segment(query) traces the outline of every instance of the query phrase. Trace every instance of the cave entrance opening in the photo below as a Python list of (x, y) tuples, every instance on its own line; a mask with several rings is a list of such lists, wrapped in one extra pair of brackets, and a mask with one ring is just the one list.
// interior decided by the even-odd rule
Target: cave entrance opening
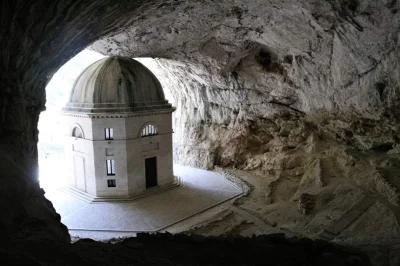
[[(94, 62), (104, 57), (103, 55), (89, 50), (84, 50), (78, 54), (62, 66), (54, 75), (46, 87), (46, 110), (41, 112), (38, 125), (39, 135), (38, 147), (39, 171), (39, 179), (41, 187), (46, 191), (66, 185), (68, 170), (66, 167), (64, 152), (64, 140), (65, 132), (63, 131), (62, 122), (61, 109), (68, 100), (70, 90), (77, 76), (87, 67)], [(74, 129), (72, 134), (78, 138), (82, 133)]]
[[(71, 90), (76, 80), (84, 70), (95, 62), (105, 57), (104, 55), (87, 49), (85, 49), (67, 62), (55, 73), (46, 87), (46, 110), (41, 112), (38, 125), (39, 135), (38, 147), (39, 171), (39, 179), (41, 187), (45, 189), (46, 193), (51, 190), (67, 187), (69, 182), (68, 177), (75, 170), (68, 167), (66, 154), (68, 149), (64, 151), (68, 142), (65, 137), (72, 136), (76, 138), (85, 138), (82, 129), (78, 125), (66, 132), (65, 119), (62, 113), (62, 108), (66, 105), (69, 100)], [(146, 188), (158, 186), (156, 171), (150, 169), (152, 165), (158, 165), (151, 160), (151, 162), (143, 162), (147, 168), (146, 179)], [(143, 57), (141, 58), (134, 58), (152, 71), (157, 70), (156, 59)], [(150, 124), (146, 130), (146, 136), (158, 135), (157, 128)], [(171, 92), (163, 83), (163, 87), (166, 99), (170, 102), (174, 102)], [(112, 140), (114, 133), (112, 128), (105, 128), (105, 139)], [(82, 153), (78, 164), (74, 161), (74, 165), (85, 164), (85, 159)], [(81, 183), (82, 191), (85, 191), (85, 184)], [(158, 78), (160, 81), (166, 77), (159, 75)], [(81, 171), (80, 175), (84, 175), (85, 171)], [(79, 147), (72, 147), (72, 149), (77, 148), (77, 152)], [(80, 169), (85, 167), (77, 167)]]
[[(63, 125), (63, 117), (60, 110), (65, 106), (68, 101), (73, 84), (80, 74), (89, 66), (105, 56), (99, 53), (86, 49), (79, 53), (62, 66), (54, 75), (46, 87), (46, 110), (41, 112), (38, 125), (39, 135), (38, 147), (39, 167), (39, 179), (41, 187), (45, 189), (45, 191), (66, 186), (68, 175), (74, 169), (67, 169), (67, 165), (64, 150), (66, 144), (65, 135), (71, 135), (80, 138), (83, 133), (79, 130), (74, 128), (69, 132), (65, 132), (65, 125)], [(152, 71), (157, 70), (157, 64), (155, 60), (151, 58), (141, 57), (143, 58), (134, 58)], [(171, 92), (165, 85), (163, 87), (166, 99), (170, 102), (174, 102)], [(106, 139), (113, 139), (113, 128), (107, 128), (104, 134)], [(148, 129), (149, 136), (157, 134), (155, 127)], [(150, 186), (157, 186), (157, 182), (150, 181)], [(158, 78), (162, 83), (163, 76), (158, 76)]]
[[(141, 159), (145, 169), (145, 178), (141, 179), (149, 190), (145, 193), (147, 197), (138, 196), (135, 200), (123, 202), (113, 201), (109, 198), (93, 196), (89, 193), (90, 185), (85, 178), (89, 171), (85, 172), (87, 163), (83, 153), (73, 158), (73, 164), (78, 167), (68, 167), (68, 150), (78, 153), (82, 150), (84, 139), (90, 138), (89, 132), (93, 132), (78, 124), (71, 124), (67, 129), (62, 111), (69, 99), (69, 94), (77, 78), (88, 66), (102, 58), (102, 55), (88, 51), (83, 51), (64, 65), (53, 77), (46, 89), (47, 96), (46, 111), (41, 114), (38, 127), (39, 131), (39, 178), (41, 187), (45, 189), (47, 198), (52, 202), (54, 207), (61, 217), (61, 222), (67, 226), (72, 237), (88, 237), (98, 239), (107, 239), (113, 237), (131, 236), (138, 232), (150, 232), (173, 225), (177, 231), (183, 230), (174, 221), (190, 217), (239, 195), (243, 192), (219, 175), (215, 173), (175, 164), (172, 168), (177, 182), (165, 185), (165, 170), (156, 167), (166, 161), (166, 156), (161, 156), (152, 150), (145, 150), (150, 147), (155, 149), (159, 148), (158, 144), (142, 145), (140, 151), (147, 152)], [(181, 131), (179, 120), (182, 113), (187, 117), (191, 117), (192, 113), (187, 112), (188, 108), (180, 108), (180, 80), (179, 69), (174, 69), (178, 63), (162, 65), (164, 59), (156, 60), (149, 58), (133, 58), (148, 68), (159, 80), (164, 90), (165, 98), (180, 110), (164, 130), (154, 121), (149, 121), (143, 132), (138, 128), (136, 137), (144, 143), (146, 139), (156, 139), (162, 137), (163, 132), (173, 133)], [(110, 190), (126, 189), (128, 185), (115, 178), (118, 173), (118, 160), (112, 161), (111, 157), (105, 157), (111, 159), (109, 163), (106, 159), (102, 161), (104, 171), (108, 172), (103, 184)], [(102, 125), (97, 133), (102, 135), (108, 144), (118, 141), (117, 129), (110, 126)], [(72, 191), (67, 184), (71, 184), (69, 176), (73, 173), (84, 178), (74, 181), (78, 191)], [(105, 156), (114, 156), (115, 152), (113, 148), (102, 149)], [(181, 147), (175, 147), (172, 139), (166, 142), (177, 150), (171, 150), (172, 154)], [(74, 139), (73, 143), (67, 142), (65, 136)], [(160, 186), (166, 186), (161, 190), (157, 190)], [(155, 190), (164, 193), (154, 193)], [(64, 144), (66, 153), (64, 156)]]

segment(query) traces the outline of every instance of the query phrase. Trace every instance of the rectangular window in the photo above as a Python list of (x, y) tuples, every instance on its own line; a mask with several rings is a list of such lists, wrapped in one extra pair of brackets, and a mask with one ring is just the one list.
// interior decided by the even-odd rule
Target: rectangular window
[(108, 140), (113, 140), (113, 128), (105, 128), (105, 139)]
[(112, 176), (115, 175), (115, 160), (106, 160), (107, 174), (108, 176)]
[(108, 187), (116, 187), (116, 180), (114, 179), (108, 179), (107, 181)]

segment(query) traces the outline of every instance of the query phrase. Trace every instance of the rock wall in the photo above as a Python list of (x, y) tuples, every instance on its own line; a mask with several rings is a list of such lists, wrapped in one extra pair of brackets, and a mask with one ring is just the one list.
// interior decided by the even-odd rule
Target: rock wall
[[(215, 164), (224, 166), (239, 167), (249, 169), (245, 160), (253, 160), (258, 156), (264, 155), (264, 161), (271, 157), (268, 152), (291, 148), (292, 150), (311, 137), (323, 134), (337, 145), (343, 143), (361, 151), (385, 149), (387, 152), (398, 145), (398, 112), (394, 106), (398, 106), (398, 62), (400, 54), (397, 48), (378, 66), (367, 75), (360, 79), (359, 84), (371, 83), (378, 76), (386, 76), (388, 84), (385, 88), (378, 106), (371, 110), (367, 108), (362, 113), (347, 110), (327, 111), (326, 109), (306, 112), (282, 102), (269, 102), (259, 90), (244, 89), (235, 78), (212, 75), (201, 65), (166, 59), (146, 60), (147, 65), (158, 77), (166, 90), (166, 94), (177, 109), (174, 115), (174, 157), (177, 162), (205, 168), (212, 168)], [(362, 98), (359, 103), (366, 104), (366, 99)], [(280, 101), (290, 101), (290, 99), (282, 97)], [(245, 74), (238, 74), (239, 79)]]
[(328, 242), (319, 240), (315, 241), (303, 238), (285, 238), (285, 234), (275, 234), (246, 238), (234, 236), (222, 237), (206, 237), (199, 235), (173, 234), (165, 233), (149, 234), (141, 233), (135, 238), (113, 240), (114, 244), (97, 242), (90, 239), (82, 239), (71, 245), (60, 243), (37, 241), (24, 242), (13, 240), (1, 251), (3, 255), (0, 259), (1, 265), (97, 265), (101, 266), (112, 265), (130, 265), (134, 264), (151, 265), (249, 265), (260, 264), (267, 260), (269, 265), (322, 265), (367, 266), (371, 265), (369, 258), (364, 254), (354, 249), (341, 247)]
[[(72, 56), (96, 40), (91, 48), (106, 54), (116, 54), (136, 57), (147, 56), (164, 58), (157, 61), (159, 74), (168, 78), (164, 85), (168, 88), (179, 113), (174, 118), (175, 127), (176, 161), (207, 168), (215, 164), (241, 168), (263, 174), (269, 172), (277, 180), (285, 176), (278, 169), (289, 169), (294, 165), (309, 165), (311, 159), (306, 156), (290, 157), (290, 150), (306, 149), (310, 155), (320, 146), (343, 144), (362, 151), (385, 151), (395, 157), (398, 153), (399, 53), (399, 2), (386, 0), (319, 1), (307, 0), (163, 1), (60, 0), (56, 1), (37, 0), (28, 2), (22, 1), (1, 1), (0, 6), (1, 66), (0, 83), (0, 170), (2, 183), (0, 192), (0, 228), (22, 233), (44, 232), (52, 238), (69, 239), (66, 229), (59, 223), (60, 219), (39, 188), (37, 177), (37, 120), (45, 101), (44, 87), (55, 71)], [(380, 185), (382, 191), (389, 191), (390, 186)], [(397, 167), (396, 163), (389, 161), (386, 166)], [(385, 175), (384, 169), (375, 169), (379, 174)], [(329, 142), (317, 141), (329, 138)], [(343, 159), (344, 164), (352, 160)]]
[(250, 1), (203, 1), (187, 3), (172, 1), (142, 11), (142, 15), (132, 21), (131, 25), (122, 32), (94, 43), (91, 48), (104, 54), (161, 57), (152, 70), (158, 74), (165, 87), (169, 91), (178, 110), (175, 114), (175, 159), (183, 163), (208, 168), (215, 164), (232, 165), (240, 164), (244, 157), (254, 155), (249, 150), (267, 144), (273, 137), (270, 128), (276, 126), (290, 132), (296, 125), (291, 122), (286, 125), (273, 125), (278, 117), (289, 116), (295, 120), (306, 115), (312, 115), (324, 110), (334, 117), (352, 116), (353, 121), (363, 118), (377, 121), (384, 117), (397, 124), (398, 114), (396, 107), (399, 103), (399, 35), (398, 28), (400, 17), (398, 11), (400, 4), (396, 1), (365, 1)]
[[(398, 203), (400, 187), (398, 176), (400, 164), (399, 148), (399, 65), (400, 53), (398, 1), (362, 1), (206, 1), (183, 4), (179, 2), (167, 2), (153, 9), (144, 10), (139, 18), (122, 32), (94, 43), (90, 48), (105, 54), (116, 54), (135, 57), (145, 56), (156, 57), (148, 66), (159, 78), (177, 110), (174, 114), (174, 158), (177, 162), (210, 169), (216, 165), (244, 170), (259, 177), (257, 197), (243, 198), (238, 203), (239, 207), (293, 233), (322, 238), (325, 229), (336, 228), (331, 240), (352, 245), (393, 245), (393, 241), (397, 241), (400, 224)], [(352, 206), (362, 197), (378, 204), (364, 207)], [(223, 228), (228, 224), (236, 224), (226, 216), (212, 226)], [(355, 222), (345, 213), (348, 209), (360, 214), (360, 218)], [(377, 207), (383, 215), (373, 212)], [(208, 232), (211, 227), (206, 227), (201, 232)]]
[[(113, 1), (109, 0), (85, 1), (60, 0), (56, 1), (39, 0), (35, 1), (7, 1), (0, 2), (0, 50), (2, 55), (0, 59), (0, 174), (1, 181), (0, 192), (0, 228), (2, 232), (17, 233), (29, 237), (33, 232), (37, 235), (54, 239), (69, 240), (67, 228), (60, 223), (60, 217), (55, 211), (50, 202), (46, 200), (37, 180), (37, 141), (38, 133), (37, 126), (39, 114), (44, 108), (45, 98), (45, 86), (57, 69), (69, 59), (88, 45), (102, 36), (127, 24), (131, 16), (138, 6), (142, 5), (144, 1)], [(147, 6), (157, 1), (146, 1)]]
[[(250, 1), (202, 1), (187, 3), (176, 1), (167, 1), (159, 6), (143, 10), (142, 15), (121, 33), (96, 42), (91, 48), (105, 54), (115, 54), (139, 57), (144, 56), (159, 57), (201, 64), (210, 75), (224, 77), (227, 84), (223, 86), (218, 80), (212, 80), (208, 87), (248, 90), (248, 94), (267, 103), (285, 105), (307, 113), (323, 108), (330, 111), (357, 111), (365, 116), (377, 117), (376, 112), (371, 110), (382, 106), (383, 92), (388, 93), (396, 88), (397, 79), (388, 61), (396, 60), (396, 55), (391, 53), (398, 48), (398, 28), (400, 17), (397, 13), (400, 5), (397, 1), (365, 1), (339, 1)], [(375, 83), (382, 83), (387, 87), (378, 89), (380, 85)], [(259, 113), (266, 113), (261, 108)], [(255, 102), (253, 98), (248, 102)]]

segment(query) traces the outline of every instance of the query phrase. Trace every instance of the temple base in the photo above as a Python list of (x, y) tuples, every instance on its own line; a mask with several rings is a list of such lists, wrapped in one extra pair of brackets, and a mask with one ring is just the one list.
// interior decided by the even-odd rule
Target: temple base
[(154, 188), (147, 189), (131, 196), (127, 197), (102, 197), (94, 196), (85, 192), (79, 190), (73, 187), (69, 186), (61, 188), (62, 191), (67, 193), (79, 199), (89, 203), (117, 202), (130, 202), (147, 196), (161, 193), (181, 185), (181, 180), (179, 176), (174, 176), (174, 182), (166, 185), (153, 187)]

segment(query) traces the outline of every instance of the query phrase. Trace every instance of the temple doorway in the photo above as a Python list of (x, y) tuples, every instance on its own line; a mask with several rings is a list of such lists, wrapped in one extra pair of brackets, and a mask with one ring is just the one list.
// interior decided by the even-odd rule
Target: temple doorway
[(146, 187), (147, 189), (150, 188), (157, 186), (157, 157), (152, 157), (150, 158), (146, 158), (145, 161), (145, 165)]

